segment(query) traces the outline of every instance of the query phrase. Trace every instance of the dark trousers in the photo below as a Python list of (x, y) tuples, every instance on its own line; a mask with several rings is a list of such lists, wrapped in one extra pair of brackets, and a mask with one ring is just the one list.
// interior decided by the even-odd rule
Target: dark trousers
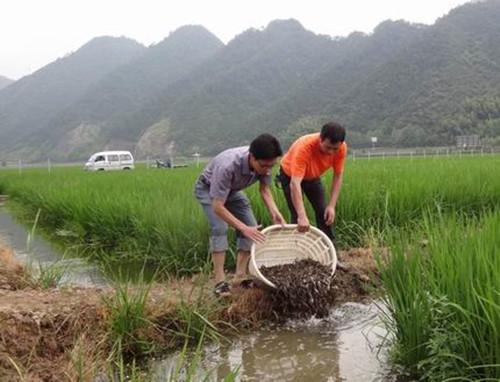
[[(326, 208), (325, 190), (319, 177), (311, 180), (302, 180), (301, 184), (301, 188), (314, 209), (317, 227), (327, 235), (333, 243), (335, 241), (335, 234), (332, 226), (325, 225), (324, 212)], [(296, 225), (298, 217), (292, 201), (290, 184), (291, 178), (280, 168), (277, 179), (282, 189), (288, 205), (291, 215), (291, 223)]]

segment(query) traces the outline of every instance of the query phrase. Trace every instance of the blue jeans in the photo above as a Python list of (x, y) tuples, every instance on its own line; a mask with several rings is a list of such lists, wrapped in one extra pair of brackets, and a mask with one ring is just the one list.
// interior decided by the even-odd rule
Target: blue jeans
[[(209, 186), (197, 181), (194, 191), (196, 198), (200, 203), (207, 218), (210, 226), (210, 252), (222, 252), (228, 250), (228, 241), (227, 236), (228, 224), (216, 215), (212, 207), (212, 200), (209, 195)], [(249, 226), (258, 226), (252, 211), (249, 200), (242, 191), (236, 191), (230, 193), (224, 205), (233, 215), (245, 224)], [(236, 231), (237, 239), (237, 250), (250, 251), (252, 243), (252, 240), (243, 236), (241, 232)]]

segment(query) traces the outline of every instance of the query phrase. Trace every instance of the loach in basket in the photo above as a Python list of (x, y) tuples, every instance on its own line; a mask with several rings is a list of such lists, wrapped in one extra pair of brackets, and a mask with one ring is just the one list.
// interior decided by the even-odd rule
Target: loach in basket
[(264, 228), (262, 232), (266, 237), (265, 242), (260, 244), (254, 243), (251, 248), (251, 256), (249, 264), (249, 271), (251, 275), (259, 279), (267, 285), (276, 288), (276, 286), (261, 273), (259, 269), (262, 265), (268, 267), (278, 265), (285, 264), (308, 258), (315, 260), (324, 265), (332, 267), (332, 275), (334, 274), (337, 262), (336, 250), (329, 238), (318, 228), (311, 226), (307, 232), (303, 233), (298, 232), (296, 224), (289, 224), (284, 226), (278, 225), (274, 225)]

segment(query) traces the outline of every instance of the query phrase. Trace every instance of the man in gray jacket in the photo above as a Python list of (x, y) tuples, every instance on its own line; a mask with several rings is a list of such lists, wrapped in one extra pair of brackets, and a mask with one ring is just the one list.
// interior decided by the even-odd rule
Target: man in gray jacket
[(274, 136), (267, 134), (262, 134), (252, 141), (250, 145), (226, 150), (219, 154), (207, 165), (195, 184), (195, 195), (201, 205), (210, 225), (210, 247), (214, 269), (216, 285), (214, 291), (217, 296), (224, 296), (230, 294), (229, 284), (225, 280), (224, 265), (225, 253), (228, 248), (227, 231), (229, 225), (237, 230), (237, 257), (235, 278), (240, 280), (244, 278), (247, 272), (252, 242), (261, 242), (265, 241), (265, 236), (260, 232), (248, 199), (242, 190), (259, 181), (260, 194), (275, 224), (285, 224), (285, 220), (277, 207), (272, 195), (270, 187), (272, 180), (272, 169), (282, 154), (282, 150), (278, 141)]

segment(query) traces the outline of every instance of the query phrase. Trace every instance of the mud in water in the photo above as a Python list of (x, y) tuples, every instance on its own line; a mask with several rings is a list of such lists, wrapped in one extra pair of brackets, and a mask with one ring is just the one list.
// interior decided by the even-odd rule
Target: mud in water
[(272, 302), (272, 307), (273, 311), (278, 317), (295, 318), (307, 318), (313, 316), (319, 318), (326, 317), (333, 302), (331, 298), (332, 278), (332, 273), (331, 268), (311, 259), (305, 259), (293, 263), (260, 268), (261, 273), (277, 287), (269, 290), (269, 297)]
[[(227, 342), (208, 344), (201, 351), (201, 361), (190, 369), (196, 368), (192, 381), (202, 381), (209, 372), (214, 381), (223, 381), (230, 371), (238, 368), (238, 375), (234, 382), (268, 382), (272, 381), (289, 382), (305, 381), (358, 382), (395, 382), (396, 378), (391, 373), (387, 350), (384, 343), (387, 334), (380, 322), (379, 302), (370, 304), (347, 303), (332, 309), (327, 317), (321, 319), (293, 320), (277, 325), (273, 323), (251, 330), (242, 332)], [(181, 357), (180, 352), (176, 352), (160, 361), (153, 361), (151, 370), (153, 375), (152, 382), (166, 381), (179, 364)]]

